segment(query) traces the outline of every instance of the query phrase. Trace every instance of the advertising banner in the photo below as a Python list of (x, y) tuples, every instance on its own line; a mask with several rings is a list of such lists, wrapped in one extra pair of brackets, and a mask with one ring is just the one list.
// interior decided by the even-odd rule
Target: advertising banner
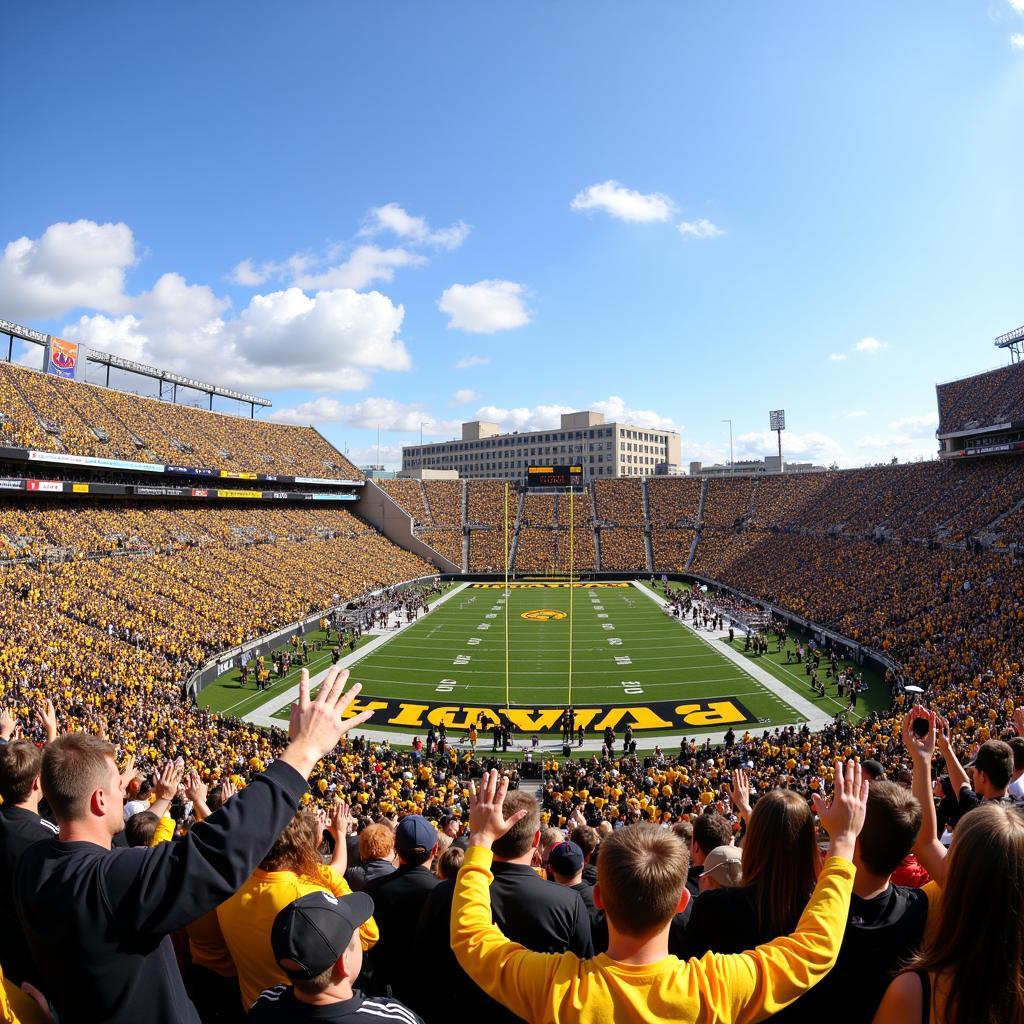
[(87, 355), (86, 346), (49, 335), (47, 340), (44, 352), (44, 372), (67, 379), (84, 380)]

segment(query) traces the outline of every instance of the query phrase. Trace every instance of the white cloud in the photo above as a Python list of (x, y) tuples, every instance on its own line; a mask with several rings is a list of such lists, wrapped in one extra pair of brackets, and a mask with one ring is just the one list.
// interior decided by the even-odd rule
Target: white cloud
[(365, 467), (378, 464), (382, 465), (387, 469), (397, 469), (401, 467), (402, 457), (401, 444), (393, 445), (382, 443), (379, 447), (374, 444), (354, 448), (345, 451), (346, 456), (356, 467)]
[(1010, 44), (1013, 49), (1024, 50), (1024, 33), (1015, 33), (1010, 36)]
[(606, 399), (595, 401), (582, 406), (540, 405), (533, 407), (502, 407), (491, 405), (480, 407), (475, 411), (475, 418), (497, 424), (504, 429), (524, 431), (553, 429), (559, 427), (561, 414), (587, 410), (603, 413), (607, 422), (623, 422), (650, 429), (680, 430), (673, 420), (654, 411), (629, 408), (620, 396), (611, 396)]
[(717, 237), (725, 232), (707, 219), (699, 219), (691, 222), (683, 221), (678, 226), (679, 232), (685, 237), (691, 237), (701, 239), (707, 239)]
[(506, 430), (529, 431), (554, 429), (559, 427), (561, 414), (578, 411), (569, 406), (555, 405), (541, 405), (534, 407), (522, 407), (506, 408), (491, 405), (478, 408), (475, 414), (476, 419), (494, 423)]
[(329, 388), (347, 390), (369, 387), (374, 370), (400, 371), (410, 369), (410, 357), (398, 335), (405, 311), (378, 292), (361, 293), (344, 288), (308, 296), (296, 288), (255, 296), (236, 318), (224, 319), (227, 300), (217, 298), (206, 286), (188, 285), (178, 274), (163, 275), (152, 290), (133, 299), (133, 311), (117, 319), (103, 314), (83, 317), (63, 329), (65, 336), (120, 355), (229, 386), (270, 390), (279, 387)]
[(461, 358), (454, 364), (454, 368), (461, 370), (468, 369), (474, 366), (481, 365), (488, 365), (491, 361), (489, 357), (474, 355), (470, 355)]
[(870, 355), (876, 355), (882, 348), (886, 347), (885, 344), (872, 337), (865, 337), (856, 343), (854, 347), (856, 351)]
[(849, 419), (861, 418), (867, 415), (866, 411), (862, 410), (854, 410), (848, 412), (845, 416)]
[(419, 432), (422, 426), (424, 436), (452, 436), (459, 428), (460, 422), (438, 420), (423, 405), (416, 403), (404, 403), (394, 399), (379, 397), (369, 397), (357, 403), (345, 404), (333, 398), (322, 397), (291, 408), (275, 410), (268, 418), (278, 422), (303, 424), (334, 423), (357, 429), (378, 429), (391, 432)]
[(304, 272), (292, 277), (292, 284), (306, 290), (342, 288), (362, 289), (379, 282), (389, 283), (393, 281), (395, 268), (426, 266), (426, 258), (406, 248), (400, 247), (382, 249), (374, 245), (361, 245), (352, 251), (346, 260), (315, 273)]
[(258, 286), (268, 279), (272, 270), (272, 264), (264, 264), (257, 268), (253, 263), (252, 259), (247, 258), (235, 266), (229, 274), (228, 279), (233, 283), (248, 287)]
[(104, 309), (121, 312), (127, 303), (124, 293), (125, 271), (136, 263), (135, 242), (131, 229), (124, 223), (98, 223), (88, 220), (51, 224), (37, 240), (22, 236), (7, 244), (0, 259), (0, 305), (6, 317), (17, 319), (50, 318), (77, 308)]
[(848, 360), (848, 355), (841, 353), (832, 353), (828, 357), (829, 361), (839, 362)]
[(628, 423), (643, 428), (651, 429), (674, 430), (679, 429), (670, 417), (665, 417), (652, 410), (635, 409), (628, 407), (622, 398), (618, 396), (611, 396), (607, 399), (594, 402), (590, 404), (589, 409), (603, 413), (607, 422), (615, 422)]
[(675, 209), (673, 201), (666, 195), (659, 193), (644, 194), (626, 187), (612, 179), (592, 185), (577, 193), (570, 203), (570, 207), (575, 210), (601, 210), (620, 220), (641, 223), (661, 222), (669, 220)]
[(397, 203), (392, 202), (379, 207), (372, 208), (367, 215), (366, 222), (360, 231), (361, 235), (370, 236), (387, 231), (403, 239), (418, 243), (434, 245), (439, 248), (451, 250), (460, 246), (470, 232), (471, 227), (461, 220), (446, 228), (432, 230), (425, 218), (411, 215)]
[(454, 408), (467, 405), (474, 402), (478, 401), (480, 397), (479, 394), (471, 389), (457, 389), (454, 393), (449, 401), (449, 407)]
[(917, 435), (934, 432), (938, 425), (938, 415), (934, 411), (920, 415), (905, 417), (890, 422), (889, 426), (895, 430)]
[(515, 282), (500, 280), (484, 280), (471, 285), (455, 284), (445, 290), (438, 303), (439, 309), (450, 317), (448, 327), (463, 330), (472, 333), (492, 333), (522, 326), (530, 322), (530, 313), (524, 303), (524, 286)]
[[(785, 460), (796, 461), (811, 461), (827, 465), (835, 461), (841, 462), (844, 458), (844, 450), (839, 441), (829, 435), (817, 432), (799, 433), (786, 431), (783, 438), (783, 452)], [(766, 430), (740, 434), (736, 439), (735, 445), (736, 459), (760, 459), (766, 455), (777, 454), (777, 439), (774, 431)]]
[(1010, 5), (1014, 10), (1020, 14), (1024, 15), (1024, 0), (1009, 0)]

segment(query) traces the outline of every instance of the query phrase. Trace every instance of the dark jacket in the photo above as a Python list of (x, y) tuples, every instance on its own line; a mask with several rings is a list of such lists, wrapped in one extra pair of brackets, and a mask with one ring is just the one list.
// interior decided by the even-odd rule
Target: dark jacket
[(369, 994), (386, 994), (386, 986), (390, 986), (391, 992), (403, 1003), (416, 996), (412, 990), (408, 965), (416, 958), (415, 927), (426, 900), (439, 881), (426, 866), (400, 866), (396, 871), (376, 878), (368, 883), (365, 891), (374, 901), (374, 917), (380, 932), (380, 939), (369, 954), (372, 965), (372, 980)]
[(389, 861), (382, 859), (372, 859), (362, 863), (348, 868), (345, 873), (345, 878), (353, 891), (365, 891), (370, 883), (377, 879), (395, 873), (395, 866)]
[(20, 860), (15, 879), (15, 905), (46, 993), (58, 1011), (62, 1024), (130, 1024), (199, 1023), (199, 1018), (186, 993), (168, 934), (197, 919), (232, 895), (252, 873), (294, 815), (307, 788), (305, 780), (284, 761), (276, 762), (206, 820), (192, 828), (184, 840), (151, 848), (107, 849), (88, 842), (45, 840)]
[[(591, 957), (593, 952), (587, 908), (578, 893), (567, 887), (543, 879), (529, 866), (495, 862), (492, 868), (494, 879), (490, 888), (492, 914), (495, 922), (508, 938), (538, 952), (572, 952), (583, 958)], [(503, 1006), (492, 1000), (463, 972), (450, 948), (450, 925), (455, 879), (448, 879), (433, 889), (424, 905), (416, 932), (417, 968), (420, 983), (411, 1007), (429, 1022), (450, 1022), (453, 1006), (461, 1019), (484, 1021), (488, 1024), (506, 1024), (520, 1020)]]
[(43, 984), (34, 967), (22, 927), (16, 915), (14, 901), (14, 874), (21, 857), (28, 848), (45, 839), (52, 839), (57, 833), (57, 827), (34, 812), (17, 806), (0, 806), (0, 964), (7, 979), (18, 985), (27, 980), (39, 987)]

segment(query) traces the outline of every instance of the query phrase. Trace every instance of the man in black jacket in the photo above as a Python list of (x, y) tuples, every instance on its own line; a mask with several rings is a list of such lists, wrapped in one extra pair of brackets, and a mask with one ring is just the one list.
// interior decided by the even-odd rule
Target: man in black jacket
[(386, 995), (388, 988), (403, 1003), (415, 995), (408, 966), (416, 959), (415, 926), (426, 900), (439, 881), (427, 867), (437, 848), (437, 832), (427, 819), (419, 815), (408, 815), (396, 826), (394, 842), (400, 865), (395, 872), (376, 878), (367, 884), (365, 891), (373, 900), (375, 920), (380, 932), (380, 938), (370, 954), (372, 965), (372, 983), (368, 991), (374, 994)]
[(42, 753), (32, 742), (22, 739), (0, 744), (0, 796), (4, 802), (0, 809), (0, 960), (5, 978), (19, 985), (28, 980), (38, 987), (42, 983), (34, 967), (25, 937), (14, 907), (14, 873), (25, 850), (44, 839), (56, 837), (57, 827), (39, 815), (39, 805), (42, 795), (40, 780)]
[[(580, 895), (568, 887), (542, 879), (530, 865), (541, 836), (539, 807), (533, 797), (518, 789), (508, 793), (502, 806), (506, 819), (522, 808), (528, 814), (494, 844), (493, 881), (490, 888), (492, 916), (505, 935), (536, 952), (572, 952), (585, 959), (593, 955), (589, 916)], [(418, 982), (410, 1004), (429, 1023), (450, 1021), (452, 1006), (457, 1008), (461, 1018), (496, 1024), (518, 1021), (517, 1017), (478, 988), (458, 964), (450, 947), (450, 925), (455, 878), (436, 885), (425, 903), (416, 932), (417, 959), (408, 969), (415, 969)], [(438, 991), (444, 993), (444, 1000), (437, 999)]]
[(370, 717), (366, 711), (343, 722), (342, 717), (361, 687), (342, 692), (349, 672), (330, 669), (314, 702), (310, 700), (308, 671), (301, 671), (299, 702), (292, 707), (289, 745), (281, 757), (229, 802), (191, 830), (186, 840), (150, 848), (111, 849), (111, 838), (123, 828), (123, 788), (112, 745), (83, 733), (64, 736), (47, 746), (42, 763), (42, 791), (60, 826), (60, 837), (39, 843), (19, 862), (15, 884), (15, 905), (46, 993), (64, 1024), (103, 1020), (115, 1024), (200, 1022), (183, 986), (168, 933), (191, 922), (231, 896), (252, 873), (296, 811), (307, 788), (306, 779), (320, 758), (333, 749), (342, 735)]

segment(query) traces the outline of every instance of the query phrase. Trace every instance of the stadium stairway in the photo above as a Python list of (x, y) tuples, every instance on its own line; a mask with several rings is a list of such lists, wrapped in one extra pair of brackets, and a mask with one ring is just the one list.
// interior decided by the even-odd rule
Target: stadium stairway
[(649, 502), (648, 482), (647, 478), (643, 478), (641, 487), (643, 518), (644, 543), (646, 560), (646, 570), (649, 572), (653, 571), (654, 565), (653, 545), (652, 541)]
[(706, 499), (708, 491), (708, 477), (703, 477), (702, 482), (694, 533), (687, 561), (685, 566), (685, 570), (690, 570), (695, 559), (703, 522), (703, 517)]
[(514, 524), (512, 540), (509, 550), (509, 572), (515, 572), (515, 563), (519, 537), (520, 526), (523, 518), (525, 498), (525, 491), (520, 491), (517, 500), (516, 514)]

